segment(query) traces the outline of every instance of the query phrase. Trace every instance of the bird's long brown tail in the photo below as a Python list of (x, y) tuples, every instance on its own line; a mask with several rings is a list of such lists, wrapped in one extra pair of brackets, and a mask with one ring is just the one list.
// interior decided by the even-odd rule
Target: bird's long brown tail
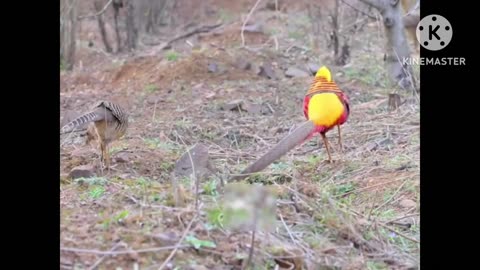
[(291, 133), (281, 140), (281, 141), (265, 154), (249, 166), (239, 175), (232, 177), (230, 181), (237, 181), (241, 180), (246, 177), (250, 174), (261, 171), (272, 163), (276, 160), (280, 158), (296, 146), (300, 144), (310, 136), (315, 128), (314, 124), (310, 121), (306, 121)]
[(61, 128), (60, 133), (61, 134), (67, 133), (72, 131), (76, 128), (90, 122), (99, 121), (105, 119), (106, 115), (106, 114), (101, 112), (101, 110), (97, 109), (96, 110), (86, 113), (76, 118)]

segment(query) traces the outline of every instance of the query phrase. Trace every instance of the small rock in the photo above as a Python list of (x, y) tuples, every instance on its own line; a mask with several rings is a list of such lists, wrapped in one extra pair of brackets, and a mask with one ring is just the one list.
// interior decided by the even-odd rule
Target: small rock
[(263, 63), (259, 68), (258, 75), (261, 76), (271, 79), (275, 79), (276, 77), (275, 72), (274, 72), (271, 64), (267, 62), (268, 63)]
[(218, 65), (215, 63), (209, 63), (208, 66), (208, 71), (212, 73), (215, 73), (219, 71)]
[(78, 166), (72, 169), (69, 174), (69, 177), (73, 179), (82, 178), (86, 178), (95, 177), (94, 168), (92, 165), (81, 165), (83, 166)]
[(256, 24), (246, 25), (244, 28), (244, 32), (261, 33), (263, 33), (263, 28), (262, 24), (258, 23), (254, 23)]
[(311, 62), (307, 64), (308, 69), (311, 74), (311, 75), (315, 75), (318, 70), (320, 67), (321, 66), (315, 63)]
[(389, 138), (385, 138), (385, 139), (379, 142), (378, 144), (382, 146), (388, 146), (394, 144), (394, 141), (393, 140)]
[(198, 91), (202, 90), (203, 86), (203, 83), (199, 83), (197, 84), (192, 87), (192, 91)]
[(200, 265), (193, 265), (195, 266), (190, 266), (189, 270), (190, 269), (193, 270), (207, 270), (209, 269), (204, 266)]
[(366, 150), (370, 152), (376, 150), (378, 148), (378, 144), (375, 142), (370, 142), (367, 146), (366, 148), (368, 149)]
[(222, 109), (227, 111), (230, 110), (237, 110), (242, 109), (243, 100), (239, 99), (237, 100), (235, 100), (221, 106)]
[(90, 150), (87, 146), (86, 148), (81, 148), (75, 149), (71, 152), (70, 156), (73, 158), (84, 158), (90, 154), (91, 152), (91, 148)]
[(288, 77), (308, 77), (310, 76), (308, 72), (305, 71), (295, 67), (289, 67), (285, 73), (285, 76)]
[(272, 136), (276, 136), (275, 135), (282, 132), (283, 130), (283, 128), (281, 127), (274, 127), (270, 128), (268, 133)]
[(399, 202), (399, 206), (403, 208), (412, 208), (417, 206), (417, 203), (415, 201), (408, 199), (404, 199)]
[(170, 245), (174, 244), (179, 241), (179, 236), (174, 232), (164, 232), (166, 233), (162, 233), (156, 234), (153, 236), (155, 240), (157, 240), (160, 244), (165, 245)]
[(245, 70), (249, 70), (251, 67), (252, 66), (250, 62), (247, 61), (243, 58), (240, 57), (236, 59), (236, 61), (235, 66), (239, 69)]
[(118, 152), (115, 156), (114, 161), (115, 159), (115, 162), (121, 163), (125, 163), (129, 162), (130, 158), (130, 153), (126, 152)]
[(276, 10), (276, 3), (273, 1), (269, 1), (271, 2), (267, 2), (265, 8), (266, 6), (266, 9), (274, 11)]
[(262, 105), (258, 104), (256, 104), (248, 102), (244, 102), (241, 104), (241, 108), (249, 113), (254, 114), (261, 114), (262, 110)]
[(205, 98), (210, 99), (216, 96), (216, 93), (211, 91), (209, 93), (208, 91), (205, 95)]
[(190, 177), (193, 171), (192, 166), (192, 162), (197, 176), (202, 174), (207, 171), (208, 171), (209, 161), (208, 147), (205, 144), (197, 143), (188, 151), (182, 155), (175, 165), (174, 172), (176, 176), (183, 177)]
[(370, 224), (369, 223), (367, 219), (363, 218), (358, 218), (357, 221), (358, 224), (362, 226), (366, 226)]
[(158, 96), (149, 96), (147, 99), (147, 103), (148, 103), (152, 105), (156, 103), (159, 103), (164, 101), (164, 99), (162, 97)]

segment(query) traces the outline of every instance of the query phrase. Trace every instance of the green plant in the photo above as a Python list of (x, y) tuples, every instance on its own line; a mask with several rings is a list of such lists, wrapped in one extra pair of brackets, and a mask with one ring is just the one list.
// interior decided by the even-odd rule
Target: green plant
[(83, 177), (76, 179), (75, 182), (80, 185), (86, 185), (90, 186), (99, 185), (103, 186), (104, 185), (107, 183), (107, 179), (103, 177), (92, 177), (86, 178)]
[(218, 227), (223, 228), (223, 219), (224, 215), (223, 213), (223, 209), (219, 207), (218, 207), (216, 208), (215, 208), (207, 210), (207, 218), (208, 222), (214, 226)]
[(198, 249), (202, 247), (206, 247), (215, 248), (216, 246), (216, 244), (214, 242), (206, 240), (201, 240), (197, 238), (194, 236), (188, 235), (185, 239), (187, 243), (191, 245), (196, 249)]
[(158, 89), (158, 87), (154, 84), (149, 84), (145, 86), (144, 90), (147, 92), (152, 93), (157, 91)]
[(204, 192), (208, 195), (215, 196), (217, 195), (216, 185), (216, 181), (215, 180), (211, 180), (207, 182), (206, 182), (203, 187)]
[(166, 53), (166, 57), (168, 61), (174, 61), (178, 60), (179, 56), (180, 55), (176, 52), (172, 50), (173, 51), (170, 51)]
[(91, 189), (90, 188), (89, 194), (90, 198), (95, 199), (100, 198), (105, 192), (105, 188), (102, 186), (96, 186)]

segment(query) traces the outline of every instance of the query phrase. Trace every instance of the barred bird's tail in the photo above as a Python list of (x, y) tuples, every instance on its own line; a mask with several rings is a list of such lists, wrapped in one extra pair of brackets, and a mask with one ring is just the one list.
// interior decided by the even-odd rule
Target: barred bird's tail
[(103, 114), (96, 112), (98, 111), (91, 111), (93, 112), (86, 113), (76, 118), (61, 128), (60, 133), (61, 134), (63, 134), (71, 132), (76, 128), (82, 126), (87, 123), (101, 120), (105, 118), (105, 115), (101, 115)]

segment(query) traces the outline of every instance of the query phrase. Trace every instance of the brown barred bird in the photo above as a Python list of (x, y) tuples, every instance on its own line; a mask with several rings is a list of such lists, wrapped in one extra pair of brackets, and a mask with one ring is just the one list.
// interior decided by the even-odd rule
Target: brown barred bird
[(104, 167), (109, 169), (110, 165), (110, 160), (108, 147), (110, 143), (124, 136), (128, 127), (128, 115), (119, 105), (111, 102), (102, 100), (96, 103), (95, 104), (90, 111), (78, 117), (61, 128), (60, 134), (64, 134), (70, 132), (87, 124), (88, 124), (87, 133), (87, 143), (89, 143), (93, 140), (96, 140), (99, 145), (101, 153), (101, 160)]
[(314, 134), (319, 133), (322, 139), (328, 155), (329, 162), (332, 162), (329, 146), (326, 133), (336, 126), (339, 134), (339, 144), (341, 150), (342, 144), (340, 126), (346, 122), (349, 116), (350, 112), (349, 102), (347, 97), (338, 87), (331, 77), (331, 73), (327, 67), (323, 66), (317, 72), (314, 80), (304, 98), (303, 107), (303, 113), (307, 120), (291, 133), (284, 138), (269, 151), (248, 167), (240, 174), (231, 179), (237, 181), (242, 179), (250, 174), (261, 171), (296, 146), (301, 144), (312, 137)]

